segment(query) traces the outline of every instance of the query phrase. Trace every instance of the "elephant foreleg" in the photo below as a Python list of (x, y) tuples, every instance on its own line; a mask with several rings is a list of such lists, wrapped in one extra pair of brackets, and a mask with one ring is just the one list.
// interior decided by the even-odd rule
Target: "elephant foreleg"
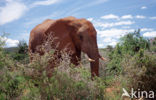
[(72, 55), (71, 59), (71, 63), (72, 63), (77, 66), (77, 64), (78, 66), (81, 60), (81, 51), (78, 51)]

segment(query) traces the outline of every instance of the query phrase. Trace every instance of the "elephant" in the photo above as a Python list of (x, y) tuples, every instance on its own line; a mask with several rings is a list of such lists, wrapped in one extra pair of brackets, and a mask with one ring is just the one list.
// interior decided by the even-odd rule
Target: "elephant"
[[(55, 20), (49, 19), (46, 20), (40, 24), (33, 28), (30, 34), (29, 43), (29, 52), (34, 53), (39, 53), (36, 48), (37, 46), (42, 45), (45, 40), (46, 42), (45, 36), (49, 35), (47, 34), (53, 34), (56, 38), (57, 36), (57, 41), (54, 43), (59, 43), (57, 50), (60, 51), (64, 49), (65, 48), (67, 48), (72, 51), (71, 58), (71, 63), (75, 64), (73, 65), (78, 65), (81, 59), (81, 52), (85, 53), (88, 57), (90, 62), (91, 72), (91, 77), (98, 76), (99, 76), (99, 58), (102, 58), (100, 59), (105, 60), (105, 58), (101, 56), (100, 55), (98, 50), (97, 39), (97, 33), (92, 23), (89, 21), (83, 18), (80, 19), (70, 16), (68, 17), (67, 17)], [(41, 52), (40, 54), (42, 55)]]

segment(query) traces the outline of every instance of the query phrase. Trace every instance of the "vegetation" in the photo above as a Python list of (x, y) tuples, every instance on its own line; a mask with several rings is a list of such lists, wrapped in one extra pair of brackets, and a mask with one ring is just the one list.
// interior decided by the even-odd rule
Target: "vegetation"
[(23, 40), (24, 41), (20, 41), (18, 45), (18, 47), (5, 48), (4, 51), (7, 55), (8, 53), (10, 57), (16, 62), (25, 63), (29, 63), (28, 51), (28, 47), (27, 43)]
[[(29, 62), (28, 47), (25, 41), (20, 41), (20, 42), (17, 48), (13, 48), (13, 51), (9, 49), (4, 49), (4, 42), (0, 40), (0, 96), (0, 100), (121, 100), (122, 98), (121, 96), (123, 92), (122, 89), (123, 88), (130, 91), (131, 88), (149, 91), (155, 91), (156, 89), (155, 83), (156, 83), (155, 75), (156, 69), (156, 38), (148, 40), (140, 35), (140, 30), (130, 33), (121, 38), (118, 44), (113, 48), (112, 46), (108, 46), (104, 49), (100, 49), (100, 53), (110, 61), (104, 62), (100, 61), (100, 77), (96, 77), (92, 80), (90, 76), (90, 71), (88, 70), (88, 66), (89, 62), (85, 60), (85, 56), (82, 55), (83, 59), (82, 63), (77, 67), (71, 64), (70, 63), (70, 58), (67, 53), (62, 52), (62, 59), (58, 60), (55, 68), (50, 68), (48, 63), (55, 60), (54, 52), (53, 48), (51, 51), (45, 53), (42, 57), (37, 54), (32, 54), (33, 58), (33, 61)], [(53, 77), (48, 77), (49, 74)], [(41, 46), (42, 50), (45, 48)]]
[(109, 55), (110, 61), (108, 65), (109, 69), (109, 71), (116, 75), (119, 75), (123, 70), (121, 64), (122, 60), (128, 55), (132, 56), (137, 55), (137, 53), (141, 50), (146, 51), (144, 50), (149, 50), (150, 47), (148, 46), (150, 45), (148, 40), (144, 38), (140, 35), (140, 30), (136, 31), (134, 33), (130, 33), (121, 38), (119, 43), (116, 46), (113, 51), (111, 51)]
[(131, 87), (132, 88), (136, 90), (148, 91), (152, 91), (156, 92), (156, 86), (154, 85), (156, 82), (156, 78), (155, 80), (156, 74), (156, 53), (154, 48), (156, 47), (155, 42), (155, 37), (154, 39), (148, 40), (146, 38), (142, 37), (139, 30), (132, 33), (130, 33), (121, 38), (120, 42), (116, 45), (116, 47), (111, 50), (109, 54), (109, 58), (110, 60), (107, 65), (107, 77), (114, 76), (118, 78), (119, 79), (113, 80), (113, 78), (112, 77), (108, 80), (111, 80), (109, 86), (114, 82), (120, 83), (120, 86), (118, 83), (117, 85), (121, 87), (123, 87), (130, 91)]
[[(62, 58), (57, 65), (57, 67), (51, 70), (47, 70), (48, 62), (54, 60), (54, 50), (47, 52), (41, 57), (37, 54), (33, 54), (33, 61), (29, 63), (26, 63), (20, 62), (24, 60), (22, 59), (16, 59), (11, 55), (13, 54), (8, 54), (2, 49), (0, 52), (1, 55), (0, 62), (1, 69), (0, 70), (1, 79), (0, 86), (0, 100), (6, 100), (4, 99), (11, 100), (21, 99), (24, 100), (51, 100), (58, 99), (63, 100), (86, 99), (91, 100), (100, 99), (104, 98), (104, 89), (105, 87), (104, 82), (101, 78), (97, 78), (95, 77), (94, 81), (91, 80), (90, 73), (89, 71), (81, 66), (76, 68), (75, 67), (74, 65), (70, 64), (70, 59), (67, 53), (62, 53)], [(19, 51), (15, 53), (15, 57), (17, 53), (21, 54), (26, 51), (22, 48), (26, 46), (22, 44), (23, 45), (19, 45), (18, 50)], [(47, 74), (51, 73), (52, 71), (52, 77), (48, 77)], [(24, 57), (27, 58), (27, 56)]]
[(151, 39), (150, 43), (151, 43), (150, 49), (152, 52), (156, 52), (156, 36), (155, 38)]

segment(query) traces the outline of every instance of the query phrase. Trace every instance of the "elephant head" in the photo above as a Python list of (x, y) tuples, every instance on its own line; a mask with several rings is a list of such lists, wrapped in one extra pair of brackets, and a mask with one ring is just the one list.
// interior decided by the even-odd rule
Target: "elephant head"
[[(91, 73), (92, 77), (95, 76), (99, 76), (99, 58), (102, 58), (104, 61), (104, 58), (103, 58), (99, 55), (97, 43), (97, 33), (92, 23), (89, 21), (85, 19), (78, 19), (74, 17), (66, 17), (68, 18), (58, 19), (60, 20), (51, 21), (51, 23), (46, 30), (45, 30), (45, 25), (47, 28), (46, 22), (44, 22), (35, 28), (33, 30), (31, 33), (32, 36), (35, 36), (34, 34), (40, 33), (38, 34), (44, 34), (46, 35), (52, 33), (59, 39), (56, 40), (57, 44), (59, 41), (59, 44), (58, 49), (62, 50), (63, 49), (68, 45), (67, 49), (68, 48), (72, 51), (73, 51), (72, 57), (74, 65), (75, 63), (76, 65), (78, 61), (77, 58), (80, 60), (81, 51), (88, 55), (90, 62), (91, 69)], [(30, 35), (30, 42), (29, 40), (30, 47), (33, 43), (33, 40), (36, 40), (34, 39)], [(36, 36), (38, 38), (39, 40), (39, 36)], [(44, 30), (46, 31), (43, 31), (44, 28)], [(37, 41), (39, 41), (38, 39)]]
[(97, 33), (93, 25), (92, 24), (92, 23), (85, 19), (78, 19), (74, 20), (70, 22), (70, 26), (73, 27), (73, 32), (70, 33), (73, 35), (71, 35), (74, 40), (73, 42), (78, 50), (80, 50), (86, 54), (88, 55), (90, 63), (92, 77), (96, 75), (97, 76), (99, 76), (99, 58), (101, 58), (101, 56), (99, 55), (97, 43)]

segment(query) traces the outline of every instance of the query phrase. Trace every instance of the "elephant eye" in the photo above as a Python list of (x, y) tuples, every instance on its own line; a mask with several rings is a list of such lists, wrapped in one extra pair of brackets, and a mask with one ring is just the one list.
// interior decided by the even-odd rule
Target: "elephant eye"
[(83, 39), (82, 35), (79, 35), (80, 40), (84, 40)]

